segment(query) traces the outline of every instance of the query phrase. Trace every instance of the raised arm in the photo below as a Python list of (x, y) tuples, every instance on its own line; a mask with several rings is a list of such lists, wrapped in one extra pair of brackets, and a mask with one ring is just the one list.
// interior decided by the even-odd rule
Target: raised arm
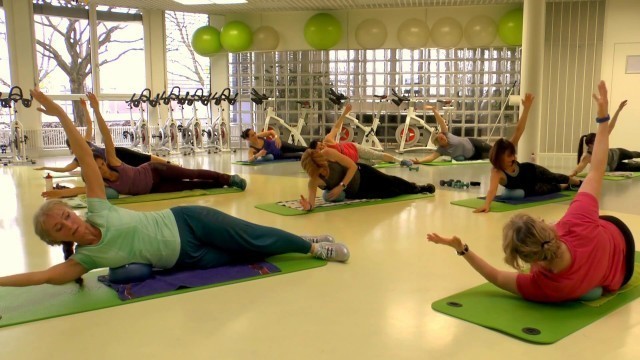
[(29, 90), (34, 99), (42, 105), (37, 110), (49, 116), (56, 116), (60, 121), (70, 142), (70, 146), (77, 158), (80, 166), (83, 168), (83, 174), (86, 187), (86, 193), (89, 198), (99, 198), (106, 199), (104, 184), (103, 180), (97, 165), (93, 157), (93, 153), (86, 142), (69, 117), (60, 106), (38, 89)]
[(445, 245), (451, 247), (459, 254), (481, 275), (488, 281), (500, 288), (516, 295), (520, 295), (517, 290), (517, 272), (503, 271), (499, 270), (488, 263), (483, 259), (468, 248), (459, 238), (455, 236), (451, 238), (444, 238), (435, 233), (427, 234), (428, 241), (438, 244)]
[(525, 129), (531, 107), (535, 98), (531, 93), (526, 93), (524, 98), (522, 101), (523, 110), (518, 122), (515, 132), (510, 141), (517, 147), (517, 145)]
[(611, 119), (609, 123), (609, 128), (608, 126), (609, 133), (610, 135), (613, 130), (617, 122), (618, 117), (620, 113), (627, 104), (627, 100), (623, 100), (619, 105), (619, 106), (615, 113)]
[(332, 144), (336, 143), (342, 128), (344, 122), (348, 115), (352, 109), (352, 105), (349, 103), (345, 105), (345, 106), (341, 115), (333, 126), (330, 132), (325, 136), (324, 141)]
[(606, 85), (603, 80), (598, 85), (598, 94), (593, 94), (593, 98), (596, 102), (598, 108), (596, 122), (598, 123), (594, 145), (591, 157), (591, 170), (580, 187), (579, 192), (586, 192), (590, 193), (599, 199), (601, 191), (603, 179), (606, 168), (608, 158), (609, 142), (608, 105), (608, 93)]
[(79, 164), (74, 160), (71, 161), (71, 162), (63, 167), (38, 167), (33, 169), (36, 170), (41, 170), (57, 172), (68, 172), (74, 170), (79, 167)]
[(429, 105), (424, 105), (424, 109), (426, 110), (430, 110), (432, 111), (434, 115), (441, 132), (444, 134), (448, 133), (448, 127), (445, 120), (444, 119), (440, 114), (437, 108), (437, 106)]
[(101, 114), (99, 107), (99, 102), (97, 98), (93, 93), (90, 92), (86, 94), (89, 101), (91, 107), (94, 111), (95, 116), (97, 124), (102, 136), (105, 146), (105, 151), (107, 163), (112, 166), (120, 166), (122, 162), (117, 158), (115, 150), (115, 146), (110, 132), (108, 127), (104, 119)]
[(85, 136), (84, 137), (86, 141), (91, 142), (92, 142), (93, 128), (93, 122), (88, 108), (86, 103), (86, 99), (80, 98), (79, 100), (85, 116), (86, 128)]
[(500, 171), (492, 167), (491, 171), (490, 182), (488, 192), (487, 192), (484, 205), (474, 210), (474, 213), (485, 212), (490, 212), (490, 207), (492, 202), (496, 196), (498, 188), (501, 175)]
[(0, 277), (0, 286), (11, 287), (21, 287), (46, 284), (59, 285), (71, 282), (80, 277), (87, 272), (87, 269), (73, 259), (69, 259), (63, 263), (53, 266), (46, 270), (13, 275), (10, 276)]

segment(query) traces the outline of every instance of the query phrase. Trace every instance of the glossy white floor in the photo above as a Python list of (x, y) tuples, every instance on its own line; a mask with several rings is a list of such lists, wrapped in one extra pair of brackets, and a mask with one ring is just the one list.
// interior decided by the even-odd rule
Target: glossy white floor
[[(248, 189), (243, 193), (130, 205), (135, 210), (155, 210), (181, 204), (199, 204), (214, 207), (247, 220), (279, 227), (295, 233), (313, 234), (330, 233), (350, 247), (353, 256), (347, 264), (331, 263), (322, 268), (69, 316), (24, 324), (0, 329), (0, 359), (115, 359), (119, 358), (192, 359), (399, 359), (594, 358), (638, 359), (640, 347), (640, 301), (630, 304), (555, 344), (546, 346), (528, 344), (490, 330), (431, 311), (430, 303), (440, 298), (485, 282), (450, 249), (427, 243), (424, 237), (429, 232), (459, 236), (490, 262), (503, 268), (500, 243), (501, 226), (513, 213), (472, 214), (470, 209), (449, 205), (451, 200), (480, 195), (487, 188), (488, 165), (448, 167), (421, 167), (419, 172), (390, 167), (384, 171), (422, 183), (451, 178), (482, 181), (483, 187), (467, 190), (448, 190), (439, 186), (435, 198), (293, 217), (275, 215), (254, 208), (255, 204), (296, 198), (305, 190), (306, 182), (297, 163), (249, 167), (230, 164), (241, 154), (215, 154), (175, 160), (185, 165), (241, 174), (248, 179)], [(0, 200), (3, 204), (0, 219), (0, 275), (42, 269), (62, 260), (60, 248), (50, 248), (35, 237), (31, 224), (31, 216), (42, 201), (39, 195), (44, 186), (41, 172), (26, 166), (0, 168)], [(636, 234), (640, 234), (640, 210), (637, 206), (639, 179), (607, 183), (602, 204), (603, 213), (616, 215), (625, 221)], [(552, 221), (560, 218), (567, 207), (565, 203), (534, 208), (529, 212)], [(49, 158), (38, 161), (49, 165), (66, 164), (70, 158)], [(568, 167), (552, 166), (553, 170), (568, 172)]]

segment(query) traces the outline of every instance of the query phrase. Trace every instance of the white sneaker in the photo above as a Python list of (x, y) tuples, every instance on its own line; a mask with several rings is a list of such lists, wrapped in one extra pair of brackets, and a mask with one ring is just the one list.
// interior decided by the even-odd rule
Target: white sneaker
[(319, 243), (315, 245), (315, 250), (313, 255), (318, 258), (330, 261), (334, 261), (345, 262), (349, 259), (350, 255), (348, 248), (344, 244), (336, 243), (325, 243)]
[(313, 244), (322, 243), (335, 243), (335, 239), (330, 235), (318, 235), (314, 236), (308, 235), (301, 235), (300, 237), (305, 240)]

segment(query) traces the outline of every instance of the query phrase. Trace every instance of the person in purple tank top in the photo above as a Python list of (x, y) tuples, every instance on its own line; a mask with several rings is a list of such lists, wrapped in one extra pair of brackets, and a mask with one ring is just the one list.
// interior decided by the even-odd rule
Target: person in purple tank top
[(272, 130), (257, 133), (252, 129), (246, 129), (241, 133), (241, 138), (247, 140), (249, 144), (249, 162), (260, 161), (268, 161), (282, 159), (300, 159), (307, 148), (281, 141), (277, 134)]
[[(171, 164), (151, 162), (135, 167), (126, 164), (117, 157), (114, 144), (107, 126), (99, 110), (98, 100), (94, 94), (88, 93), (89, 102), (95, 113), (98, 126), (102, 134), (105, 145), (105, 158), (94, 152), (94, 157), (106, 186), (123, 195), (139, 195), (153, 193), (175, 192), (184, 190), (234, 187), (244, 190), (246, 186), (246, 180), (237, 175), (230, 175), (209, 170), (199, 169), (188, 169)], [(85, 187), (59, 190), (56, 194), (47, 196), (43, 193), (46, 198), (74, 196), (85, 192)]]

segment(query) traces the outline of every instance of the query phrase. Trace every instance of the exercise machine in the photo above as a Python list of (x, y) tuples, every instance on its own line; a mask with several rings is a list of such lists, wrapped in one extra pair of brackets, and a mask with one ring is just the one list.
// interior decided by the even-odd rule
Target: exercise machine
[[(301, 145), (306, 147), (307, 145), (301, 134), (301, 130), (305, 125), (305, 120), (308, 108), (300, 108), (303, 112), (302, 116), (299, 116), (297, 124), (293, 125), (288, 124), (281, 118), (277, 116), (274, 110), (274, 106), (271, 105), (267, 107), (263, 131), (274, 130), (279, 134), (281, 138), (286, 139), (289, 143)], [(271, 101), (275, 102), (275, 98), (259, 93), (256, 89), (252, 88), (251, 91), (251, 101), (258, 105), (262, 105), (264, 102)]]
[[(384, 150), (379, 140), (376, 136), (376, 130), (379, 124), (383, 106), (387, 99), (387, 95), (374, 95), (374, 97), (377, 101), (377, 112), (374, 108), (373, 121), (371, 126), (366, 126), (350, 114), (346, 115), (346, 120), (353, 126), (343, 125), (339, 135), (338, 142), (348, 142), (352, 141), (358, 143), (363, 146), (376, 150)], [(328, 91), (328, 99), (340, 109), (349, 98), (343, 94), (335, 91), (332, 87)]]

